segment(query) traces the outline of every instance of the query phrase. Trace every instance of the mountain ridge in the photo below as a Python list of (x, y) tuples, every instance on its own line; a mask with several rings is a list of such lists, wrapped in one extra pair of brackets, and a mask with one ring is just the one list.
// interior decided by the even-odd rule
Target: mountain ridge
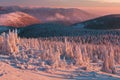
[(88, 29), (120, 29), (120, 14), (109, 14), (111, 15), (107, 15), (103, 16), (93, 19), (86, 21), (74, 24), (73, 26), (80, 27)]
[(7, 7), (2, 7), (1, 6), (2, 10), (0, 10), (0, 14), (8, 13), (12, 12), (19, 11), (29, 14), (41, 20), (41, 22), (45, 22), (43, 23), (48, 22), (59, 21), (64, 23), (65, 22), (69, 22), (67, 23), (73, 24), (75, 23), (84, 21), (95, 18), (97, 16), (81, 9), (73, 8), (33, 8), (25, 7), (13, 6), (9, 6)]

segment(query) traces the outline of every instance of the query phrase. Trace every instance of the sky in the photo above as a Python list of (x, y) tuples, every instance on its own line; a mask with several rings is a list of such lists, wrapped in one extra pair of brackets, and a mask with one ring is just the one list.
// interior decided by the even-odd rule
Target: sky
[(63, 8), (83, 8), (87, 10), (90, 10), (94, 12), (95, 11), (102, 13), (103, 12), (99, 12), (102, 11), (106, 12), (107, 9), (108, 13), (110, 12), (119, 13), (120, 13), (120, 0), (0, 0), (0, 5), (3, 6), (17, 5), (22, 6), (38, 7), (48, 7)]
[(8, 5), (6, 6), (10, 5), (14, 5), (29, 6), (33, 6), (48, 7), (120, 7), (120, 0), (0, 0), (0, 5)]

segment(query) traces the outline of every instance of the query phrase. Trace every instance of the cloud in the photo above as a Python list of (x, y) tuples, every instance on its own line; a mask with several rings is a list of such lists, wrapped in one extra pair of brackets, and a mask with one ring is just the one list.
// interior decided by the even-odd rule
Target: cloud
[(50, 21), (61, 20), (69, 20), (69, 18), (64, 16), (65, 15), (59, 14), (61, 13), (56, 13), (55, 15), (47, 18), (46, 20)]

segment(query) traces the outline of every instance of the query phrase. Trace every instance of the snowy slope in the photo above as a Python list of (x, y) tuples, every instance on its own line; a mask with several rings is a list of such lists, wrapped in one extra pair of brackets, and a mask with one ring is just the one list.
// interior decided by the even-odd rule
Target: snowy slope
[(93, 71), (86, 71), (77, 67), (73, 67), (66, 69), (53, 69), (49, 70), (48, 68), (48, 71), (32, 70), (22, 69), (16, 68), (12, 66), (8, 63), (10, 61), (8, 60), (8, 62), (7, 63), (7, 59), (8, 59), (11, 59), (5, 56), (0, 55), (0, 80), (43, 80), (41, 79), (46, 80), (120, 80), (120, 76), (114, 75), (115, 74), (110, 74), (98, 71), (99, 72), (95, 71), (97, 72)]
[(11, 13), (5, 14), (1, 14), (0, 17), (0, 25), (3, 26), (9, 26), (18, 27), (22, 27), (30, 25), (39, 23), (40, 21), (37, 19), (25, 13), (21, 12), (13, 12)]

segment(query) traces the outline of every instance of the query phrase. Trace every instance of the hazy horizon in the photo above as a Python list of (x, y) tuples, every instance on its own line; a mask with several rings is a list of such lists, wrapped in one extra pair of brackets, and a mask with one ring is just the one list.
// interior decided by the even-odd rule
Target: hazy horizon
[(110, 1), (106, 0), (101, 0), (103, 1), (97, 0), (19, 0), (21, 1), (15, 0), (0, 0), (0, 5), (13, 5), (14, 2), (14, 5), (31, 6), (35, 6), (48, 7), (120, 7), (120, 0), (108, 0)]
[(120, 12), (120, 0), (109, 0), (111, 1), (107, 0), (101, 0), (103, 1), (97, 0), (19, 0), (21, 1), (15, 0), (0, 0), (0, 5), (3, 6), (13, 6), (13, 2), (14, 4), (14, 5), (18, 6), (29, 7), (43, 7), (58, 8), (76, 8), (85, 10), (91, 13), (102, 15), (109, 14), (119, 14)]

